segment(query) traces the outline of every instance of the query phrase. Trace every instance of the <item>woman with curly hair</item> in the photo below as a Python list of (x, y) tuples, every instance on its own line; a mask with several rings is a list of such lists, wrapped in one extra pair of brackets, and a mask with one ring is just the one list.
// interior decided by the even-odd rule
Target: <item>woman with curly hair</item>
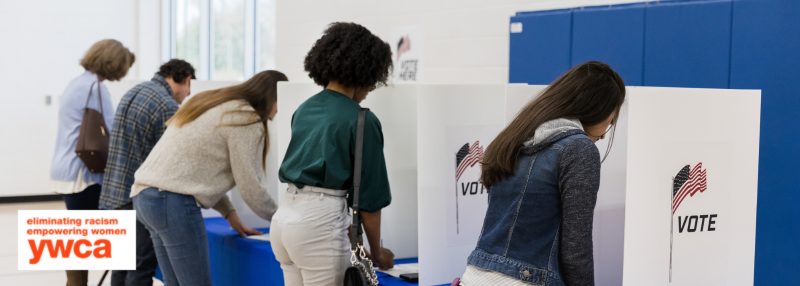
[[(352, 220), (348, 207), (353, 205), (353, 173), (357, 118), (360, 108), (359, 104), (372, 90), (385, 85), (392, 67), (390, 46), (361, 25), (350, 23), (332, 23), (305, 57), (304, 67), (314, 81), (325, 89), (307, 100), (295, 111), (292, 121), (292, 137), (279, 172), (280, 181), (290, 184), (285, 198), (272, 220), (271, 231), (272, 248), (283, 270), (285, 285), (342, 285), (344, 271), (350, 264), (350, 247), (348, 229)], [(373, 262), (384, 270), (393, 267), (393, 253), (380, 247), (381, 210), (390, 204), (391, 196), (384, 156), (382, 126), (374, 113), (367, 112), (364, 128), (360, 197), (358, 202), (364, 230), (371, 248)]]

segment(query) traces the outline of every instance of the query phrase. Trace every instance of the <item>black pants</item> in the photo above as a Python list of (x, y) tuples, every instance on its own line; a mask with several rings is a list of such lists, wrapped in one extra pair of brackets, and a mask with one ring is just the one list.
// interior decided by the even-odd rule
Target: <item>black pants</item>
[[(68, 210), (97, 210), (98, 208), (101, 189), (101, 185), (96, 184), (86, 188), (82, 192), (71, 194), (62, 194), (61, 196), (65, 203)], [(67, 286), (86, 286), (88, 282), (88, 270), (67, 270)]]
[[(153, 278), (158, 264), (150, 233), (142, 223), (137, 220), (136, 223), (136, 271), (118, 270), (112, 271), (111, 282), (111, 286), (151, 286), (153, 283)], [(133, 209), (132, 204), (127, 204), (119, 209), (125, 210), (129, 210)]]
[(66, 205), (67, 210), (98, 210), (100, 194), (101, 192), (101, 185), (96, 184), (86, 188), (82, 192), (71, 194), (63, 194), (61, 195)]

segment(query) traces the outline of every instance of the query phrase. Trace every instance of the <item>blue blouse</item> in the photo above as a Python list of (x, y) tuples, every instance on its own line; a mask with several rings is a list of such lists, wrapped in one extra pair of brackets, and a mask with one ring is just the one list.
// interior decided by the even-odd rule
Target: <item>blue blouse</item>
[[(51, 180), (60, 181), (76, 181), (80, 169), (82, 169), (84, 182), (101, 184), (103, 180), (103, 174), (91, 173), (75, 153), (79, 131), (91, 86), (91, 99), (88, 104), (88, 108), (100, 111), (100, 105), (98, 101), (97, 85), (98, 79), (96, 75), (87, 70), (69, 83), (60, 99), (57, 135), (54, 155), (51, 163), (50, 174)], [(110, 134), (115, 114), (108, 90), (104, 84), (100, 83), (103, 108), (103, 115)]]

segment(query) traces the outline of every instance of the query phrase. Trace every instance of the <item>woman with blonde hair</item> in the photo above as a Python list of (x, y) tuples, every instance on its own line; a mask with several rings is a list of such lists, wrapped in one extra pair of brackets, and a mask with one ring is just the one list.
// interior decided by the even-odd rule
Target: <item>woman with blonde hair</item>
[[(117, 81), (124, 77), (135, 60), (135, 56), (117, 40), (107, 39), (96, 43), (87, 51), (80, 64), (85, 70), (82, 74), (69, 83), (60, 99), (57, 135), (54, 155), (51, 163), (50, 174), (54, 192), (61, 194), (68, 210), (97, 210), (100, 196), (104, 170), (89, 169), (80, 159), (75, 152), (81, 125), (85, 110), (90, 109), (100, 111), (106, 123), (106, 135), (110, 130), (115, 114), (108, 90), (102, 82), (106, 80)], [(67, 286), (82, 286), (87, 285), (88, 271), (84, 270), (67, 270)]]
[(204, 222), (200, 209), (212, 207), (221, 213), (241, 236), (261, 233), (253, 229), (243, 226), (226, 194), (234, 185), (238, 188), (244, 200), (255, 213), (265, 220), (270, 220), (277, 209), (277, 205), (265, 190), (265, 163), (269, 142), (267, 121), (272, 120), (277, 112), (277, 82), (289, 80), (285, 75), (277, 71), (263, 71), (240, 85), (199, 93), (191, 99), (167, 122), (168, 128), (136, 173), (131, 196), (138, 218), (150, 232), (159, 265), (162, 271), (165, 285), (191, 285), (196, 286), (211, 285), (208, 244)]

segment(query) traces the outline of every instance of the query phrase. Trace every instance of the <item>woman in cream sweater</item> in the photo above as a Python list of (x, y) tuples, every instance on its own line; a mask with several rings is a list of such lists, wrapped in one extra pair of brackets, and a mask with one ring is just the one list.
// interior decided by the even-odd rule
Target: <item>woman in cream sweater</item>
[(267, 193), (265, 183), (265, 159), (269, 141), (266, 122), (273, 118), (277, 111), (277, 81), (288, 81), (285, 75), (276, 71), (263, 71), (240, 85), (200, 93), (190, 100), (167, 122), (168, 128), (136, 173), (131, 195), (138, 219), (150, 230), (159, 265), (163, 273), (165, 285), (211, 285), (208, 245), (205, 226), (200, 209), (212, 207), (223, 215), (240, 235), (259, 234), (256, 230), (243, 226), (225, 192), (237, 186), (244, 200), (255, 213), (270, 221), (278, 206)]

